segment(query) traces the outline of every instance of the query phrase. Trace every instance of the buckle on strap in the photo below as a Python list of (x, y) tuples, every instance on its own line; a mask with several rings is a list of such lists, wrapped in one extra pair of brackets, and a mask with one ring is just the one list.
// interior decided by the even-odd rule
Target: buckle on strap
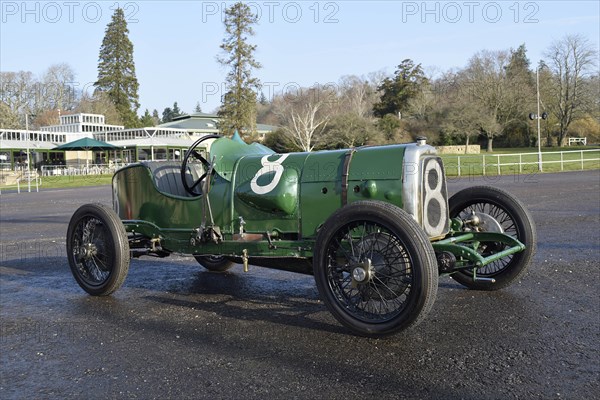
[(342, 200), (342, 206), (345, 206), (347, 204), (348, 192), (348, 187), (349, 169), (351, 160), (353, 155), (356, 151), (356, 148), (352, 148), (347, 151), (345, 155), (342, 174), (342, 194), (341, 192)]

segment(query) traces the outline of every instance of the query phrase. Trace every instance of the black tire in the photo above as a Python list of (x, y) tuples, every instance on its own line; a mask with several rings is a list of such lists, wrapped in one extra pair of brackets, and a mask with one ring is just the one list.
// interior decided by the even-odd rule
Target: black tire
[(195, 255), (194, 257), (199, 264), (208, 270), (212, 272), (224, 272), (232, 268), (235, 264), (234, 262), (229, 260), (222, 256), (207, 255), (205, 256)]
[[(525, 250), (487, 265), (477, 270), (478, 277), (493, 278), (496, 282), (486, 281), (473, 281), (472, 270), (460, 271), (451, 275), (456, 281), (469, 288), (479, 290), (498, 290), (506, 287), (523, 276), (531, 262), (536, 250), (537, 236), (533, 220), (527, 209), (519, 200), (509, 193), (497, 188), (485, 186), (477, 186), (462, 190), (454, 195), (449, 200), (449, 213), (451, 218), (460, 217), (466, 217), (472, 210), (490, 215), (499, 223), (505, 233), (517, 239), (526, 246)], [(489, 250), (490, 254), (500, 250), (497, 244), (491, 243), (487, 244), (483, 243)]]
[(118, 216), (111, 208), (101, 204), (87, 204), (80, 207), (73, 215), (69, 223), (66, 242), (67, 256), (71, 270), (76, 281), (87, 293), (97, 296), (105, 296), (111, 294), (122, 285), (128, 273), (130, 258), (129, 244), (126, 231)]
[[(327, 307), (337, 320), (356, 334), (372, 337), (381, 337), (395, 333), (417, 324), (424, 318), (434, 303), (438, 284), (437, 262), (430, 241), (419, 225), (403, 210), (391, 204), (375, 201), (359, 201), (343, 207), (331, 215), (322, 227), (318, 235), (314, 251), (313, 266), (317, 288)], [(361, 270), (370, 272), (361, 282), (352, 276)]]

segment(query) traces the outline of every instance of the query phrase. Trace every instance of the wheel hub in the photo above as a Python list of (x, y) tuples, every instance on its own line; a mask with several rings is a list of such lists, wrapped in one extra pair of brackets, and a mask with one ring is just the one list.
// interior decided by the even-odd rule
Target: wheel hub
[(473, 211), (469, 217), (465, 222), (469, 229), (478, 232), (490, 232), (505, 233), (502, 227), (498, 221), (490, 215), (486, 213)]
[(372, 279), (374, 272), (371, 260), (367, 258), (367, 259), (353, 268), (352, 272), (353, 284), (355, 285), (360, 283), (364, 283)]
[(96, 255), (97, 253), (97, 249), (95, 245), (91, 243), (87, 243), (80, 246), (77, 250), (77, 255), (79, 259), (89, 259)]

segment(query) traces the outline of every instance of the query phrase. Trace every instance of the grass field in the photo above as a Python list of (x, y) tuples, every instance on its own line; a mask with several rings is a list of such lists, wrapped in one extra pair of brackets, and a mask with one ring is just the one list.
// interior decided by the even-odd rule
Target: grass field
[[(515, 149), (507, 149), (507, 151), (502, 150), (492, 153), (485, 153), (474, 155), (442, 155), (447, 176), (504, 175), (523, 174), (538, 172), (538, 151), (515, 154)], [(583, 151), (574, 151), (566, 153), (551, 151), (542, 151), (543, 172), (554, 172), (595, 169), (600, 169), (600, 149), (591, 149), (587, 148)]]
[(92, 175), (70, 176), (50, 176), (42, 177), (42, 188), (61, 188), (85, 186), (94, 186), (111, 184), (112, 174), (107, 175)]
[[(496, 148), (492, 153), (487, 153), (483, 147), (480, 152), (487, 154), (508, 154), (531, 153), (537, 153), (538, 150), (537, 147), (521, 147), (519, 148)], [(600, 149), (600, 146), (594, 146), (590, 145), (588, 146), (579, 146), (557, 147), (542, 147), (541, 150), (543, 153), (550, 152), (557, 152), (589, 150), (596, 150)]]
[[(49, 176), (41, 177), (38, 183), (40, 189), (57, 188), (65, 188), (89, 186), (107, 185), (111, 183), (112, 175), (81, 175), (79, 176)], [(27, 181), (22, 181), (20, 184), (21, 191), (25, 191), (28, 189), (28, 185)], [(17, 189), (16, 184), (11, 186), (0, 186), (0, 190)], [(32, 180), (31, 185), (33, 191), (36, 187), (35, 181)]]

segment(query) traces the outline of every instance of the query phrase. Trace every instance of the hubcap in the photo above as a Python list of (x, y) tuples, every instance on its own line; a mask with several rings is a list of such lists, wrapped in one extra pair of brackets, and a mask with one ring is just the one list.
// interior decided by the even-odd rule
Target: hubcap
[(91, 243), (86, 243), (79, 247), (77, 251), (77, 256), (78, 254), (79, 259), (86, 259), (86, 260), (90, 259), (97, 254), (97, 249), (95, 245)]
[(473, 211), (469, 217), (466, 221), (468, 226), (472, 229), (477, 232), (491, 232), (504, 233), (504, 231), (497, 219), (486, 213)]
[(353, 269), (352, 274), (353, 280), (357, 283), (363, 283), (371, 279), (373, 271), (372, 268), (372, 264), (370, 259), (367, 259), (358, 266)]

